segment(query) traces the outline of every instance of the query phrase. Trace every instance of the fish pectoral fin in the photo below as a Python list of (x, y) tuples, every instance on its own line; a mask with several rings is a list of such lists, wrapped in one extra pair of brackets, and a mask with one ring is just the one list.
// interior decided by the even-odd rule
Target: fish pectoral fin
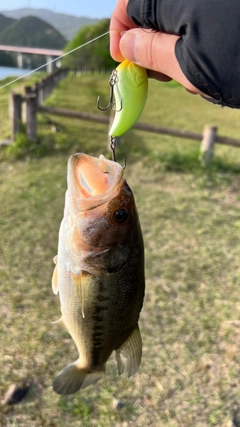
[(54, 294), (57, 295), (58, 293), (59, 288), (58, 285), (58, 264), (56, 264), (56, 265), (53, 272), (52, 281), (52, 289)]
[(79, 359), (77, 361), (69, 365), (61, 371), (59, 373), (56, 377), (53, 382), (53, 388), (55, 392), (61, 395), (69, 395), (74, 393), (81, 389), (86, 387), (97, 382), (101, 378), (105, 371), (90, 372), (83, 370), (79, 367)]
[(104, 250), (96, 252), (95, 251), (91, 252), (90, 251), (86, 257), (85, 257), (84, 261), (98, 269), (107, 269), (109, 260), (109, 249), (104, 249)]
[(84, 288), (83, 284), (84, 280), (84, 276), (85, 272), (83, 271), (82, 271), (78, 274), (74, 274), (72, 271), (71, 275), (73, 282), (75, 285), (79, 298), (80, 305), (81, 307), (82, 317), (85, 318), (84, 305)]
[(104, 270), (109, 273), (114, 273), (120, 270), (126, 262), (129, 253), (130, 252), (126, 249), (123, 254), (122, 250), (116, 251), (118, 250), (112, 251), (111, 252), (109, 248), (99, 252), (90, 252), (86, 258), (84, 259), (88, 262), (87, 263), (100, 270)]
[(125, 371), (129, 377), (135, 374), (138, 370), (141, 362), (142, 352), (142, 341), (140, 331), (138, 325), (137, 325), (122, 345), (115, 350), (115, 353), (119, 376)]

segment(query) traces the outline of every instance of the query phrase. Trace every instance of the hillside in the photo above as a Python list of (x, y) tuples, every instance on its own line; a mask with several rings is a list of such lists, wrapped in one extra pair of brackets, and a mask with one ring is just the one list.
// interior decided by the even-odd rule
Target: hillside
[[(71, 40), (76, 34), (80, 28), (86, 25), (92, 25), (96, 24), (99, 20), (85, 17), (78, 17), (61, 13), (56, 13), (52, 11), (47, 9), (25, 8), (14, 10), (4, 10), (0, 11), (2, 13), (6, 16), (11, 18), (18, 19), (28, 16), (34, 16), (39, 18), (43, 20), (48, 23), (61, 33), (67, 40)], [(1, 26), (0, 29), (1, 32)]]
[(0, 13), (0, 32), (2, 32), (4, 30), (10, 25), (15, 22), (15, 19), (7, 17)]
[(65, 46), (66, 40), (57, 30), (47, 23), (40, 19), (36, 17), (32, 16), (28, 16), (20, 19), (19, 20), (15, 20), (2, 31), (0, 31), (0, 44), (35, 47), (50, 48), (61, 49)]

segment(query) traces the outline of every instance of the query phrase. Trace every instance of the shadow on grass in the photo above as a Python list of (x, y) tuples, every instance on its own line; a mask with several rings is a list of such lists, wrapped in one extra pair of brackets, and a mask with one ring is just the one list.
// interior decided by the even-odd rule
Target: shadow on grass
[(155, 167), (162, 171), (179, 172), (185, 172), (202, 171), (210, 173), (216, 172), (227, 173), (232, 172), (230, 173), (240, 174), (240, 165), (236, 164), (232, 164), (228, 161), (218, 156), (215, 156), (210, 164), (207, 166), (202, 165), (199, 159), (199, 151), (197, 150), (190, 153), (182, 153), (178, 152), (166, 153), (160, 154), (162, 155), (151, 156), (151, 160), (155, 163)]

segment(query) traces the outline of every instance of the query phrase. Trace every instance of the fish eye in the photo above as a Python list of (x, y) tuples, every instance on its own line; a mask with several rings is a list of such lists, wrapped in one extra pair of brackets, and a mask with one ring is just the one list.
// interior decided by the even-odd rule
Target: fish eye
[(118, 209), (120, 210), (116, 210), (113, 214), (113, 218), (114, 222), (115, 222), (119, 224), (123, 224), (128, 218), (128, 211), (125, 209)]

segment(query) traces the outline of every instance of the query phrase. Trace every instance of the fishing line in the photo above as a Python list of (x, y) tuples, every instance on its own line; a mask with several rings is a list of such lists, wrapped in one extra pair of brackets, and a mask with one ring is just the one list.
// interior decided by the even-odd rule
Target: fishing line
[(65, 53), (58, 57), (42, 65), (35, 69), (30, 71), (22, 76), (21, 76), (6, 84), (2, 86), (0, 86), (0, 90), (32, 74), (46, 66), (57, 61), (62, 58), (78, 50), (95, 41), (101, 38), (110, 33), (110, 31), (108, 31), (104, 33), (85, 43), (75, 48), (70, 51)]

